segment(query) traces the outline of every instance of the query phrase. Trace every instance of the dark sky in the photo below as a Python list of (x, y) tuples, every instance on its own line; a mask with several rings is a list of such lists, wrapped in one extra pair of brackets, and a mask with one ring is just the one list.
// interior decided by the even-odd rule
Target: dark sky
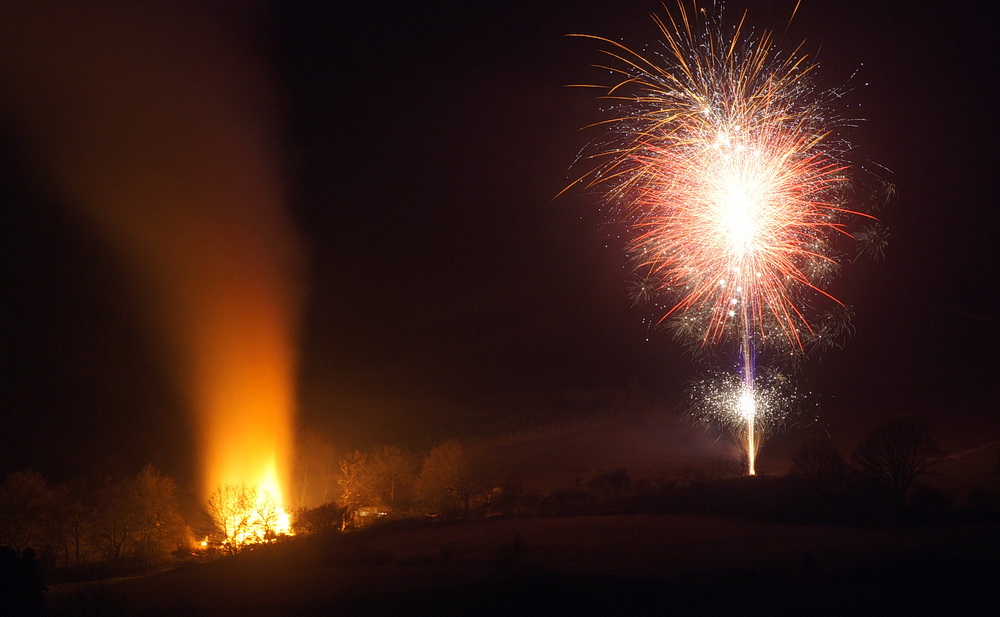
[[(506, 2), (399, 3), (280, 3), (258, 6), (249, 17), (227, 7), (216, 9), (218, 27), (237, 37), (272, 77), (281, 143), (274, 155), (286, 185), (288, 209), (303, 241), (307, 263), (298, 388), (302, 426), (324, 431), (345, 447), (390, 443), (431, 444), (446, 437), (481, 434), (534, 420), (598, 414), (610, 395), (632, 382), (667, 413), (678, 414), (681, 386), (702, 368), (664, 333), (647, 332), (644, 310), (629, 306), (619, 227), (608, 225), (595, 196), (574, 192), (552, 199), (575, 176), (571, 166), (579, 149), (600, 133), (577, 130), (603, 117), (593, 92), (563, 85), (601, 79), (590, 63), (600, 60), (594, 42), (563, 36), (580, 32), (618, 38), (639, 49), (657, 37), (649, 12), (662, 10), (656, 2)], [(997, 64), (993, 34), (982, 6), (915, 2), (804, 2), (784, 40), (784, 47), (800, 42), (820, 63), (820, 87), (851, 86), (842, 113), (865, 120), (849, 132), (855, 162), (875, 161), (892, 171), (899, 198), (879, 214), (892, 234), (886, 259), (847, 265), (833, 292), (855, 308), (855, 334), (839, 349), (808, 361), (799, 377), (823, 398), (822, 419), (832, 433), (853, 437), (885, 418), (913, 413), (929, 420), (957, 448), (1000, 437), (996, 348), (1000, 342), (995, 171)], [(27, 146), (26, 129), (4, 112), (2, 154), (3, 363), (0, 367), (0, 471), (31, 467), (53, 474), (154, 463), (184, 478), (193, 466), (191, 423), (136, 301), (128, 265), (55, 192)], [(748, 5), (753, 22), (782, 31), (795, 2)], [(734, 19), (743, 6), (729, 2), (727, 15)]]

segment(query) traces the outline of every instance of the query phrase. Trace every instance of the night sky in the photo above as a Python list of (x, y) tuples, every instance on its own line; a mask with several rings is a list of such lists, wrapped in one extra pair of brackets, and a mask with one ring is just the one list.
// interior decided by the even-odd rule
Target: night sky
[[(596, 43), (563, 35), (579, 32), (621, 39), (635, 48), (656, 44), (655, 2), (508, 2), (282, 3), (215, 7), (207, 19), (267, 75), (274, 111), (269, 128), (280, 136), (272, 154), (305, 258), (298, 386), (301, 426), (325, 432), (341, 448), (389, 443), (429, 446), (446, 438), (483, 435), (531, 423), (592, 416), (630, 384), (666, 414), (682, 414), (683, 384), (703, 369), (664, 332), (650, 332), (626, 295), (622, 229), (608, 222), (597, 197), (576, 190), (555, 198), (584, 168), (571, 168), (578, 151), (601, 134), (578, 129), (605, 117), (593, 92), (564, 85), (602, 80)], [(914, 414), (930, 422), (948, 450), (1000, 439), (996, 350), (1000, 341), (995, 171), (997, 64), (991, 21), (980, 6), (917, 2), (804, 1), (781, 43), (786, 50), (805, 38), (805, 50), (820, 63), (819, 87), (848, 86), (841, 114), (864, 120), (848, 131), (853, 163), (884, 166), (899, 196), (878, 214), (891, 232), (885, 259), (848, 264), (831, 291), (853, 307), (855, 334), (839, 349), (807, 362), (799, 378), (822, 398), (821, 422), (834, 436), (849, 442), (886, 418)], [(31, 146), (31, 130), (13, 110), (18, 86), (0, 80), (0, 176), (3, 312), (0, 381), (0, 472), (32, 467), (59, 478), (78, 471), (136, 469), (148, 461), (184, 479), (194, 466), (191, 421), (137, 300), (133, 268), (55, 188)], [(750, 4), (749, 22), (782, 32), (795, 2)], [(22, 18), (44, 23), (44, 8), (3, 8), (0, 19), (14, 29)], [(202, 10), (164, 2), (160, 10), (180, 21)], [(131, 3), (102, 2), (95, 15), (116, 15)], [(2, 46), (6, 66), (20, 62), (16, 46)], [(726, 9), (731, 21), (744, 6), (732, 1)], [(35, 30), (58, 41), (61, 30)], [(150, 141), (170, 132), (151, 127)], [(45, 117), (44, 96), (33, 113)]]

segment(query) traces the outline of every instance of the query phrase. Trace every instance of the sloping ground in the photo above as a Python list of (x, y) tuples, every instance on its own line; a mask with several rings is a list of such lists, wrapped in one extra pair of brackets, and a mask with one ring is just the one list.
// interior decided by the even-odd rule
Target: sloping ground
[(998, 615), (1000, 596), (995, 577), (1000, 565), (1000, 532), (996, 525), (910, 529), (889, 529), (786, 526), (705, 517), (669, 516), (605, 516), (564, 519), (496, 520), (470, 524), (432, 524), (377, 528), (351, 535), (300, 539), (232, 558), (138, 579), (108, 582), (101, 586), (49, 592), (54, 614), (247, 615), (716, 615), (735, 610), (743, 615), (780, 615), (953, 614), (957, 609)]
[[(586, 481), (597, 473), (621, 468), (627, 470), (632, 479), (679, 479), (694, 473), (708, 477), (724, 477), (741, 473), (738, 450), (729, 435), (713, 433), (694, 426), (679, 413), (660, 410), (621, 413), (509, 437), (488, 447), (486, 452), (496, 462), (534, 490), (545, 492), (565, 487), (577, 480)], [(932, 432), (947, 454), (925, 482), (943, 493), (954, 506), (965, 507), (970, 490), (977, 488), (1000, 489), (1000, 434), (997, 430), (977, 431), (940, 422)], [(806, 426), (780, 431), (766, 441), (758, 459), (758, 472), (762, 475), (782, 475), (788, 472), (793, 455), (811, 437), (827, 437), (821, 426)], [(848, 457), (856, 442), (837, 443), (843, 455)]]
[(976, 505), (969, 502), (970, 495), (976, 490), (989, 489), (995, 492), (1000, 491), (1000, 441), (995, 441), (946, 455), (940, 463), (933, 469), (931, 474), (927, 479), (927, 483), (944, 494), (953, 505), (964, 506)]
[(531, 433), (515, 436), (487, 448), (487, 454), (519, 478), (530, 479), (531, 488), (542, 492), (564, 487), (578, 479), (585, 481), (597, 473), (621, 468), (627, 470), (632, 478), (677, 478), (696, 469), (711, 473), (725, 467), (727, 474), (738, 459), (738, 452), (729, 438), (708, 433), (680, 417), (678, 413), (646, 412), (618, 415), (557, 427), (550, 427)]

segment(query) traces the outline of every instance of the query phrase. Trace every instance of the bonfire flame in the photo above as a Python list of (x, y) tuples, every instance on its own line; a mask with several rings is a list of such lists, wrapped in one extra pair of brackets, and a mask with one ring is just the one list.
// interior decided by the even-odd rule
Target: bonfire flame
[(272, 542), (282, 535), (293, 535), (289, 514), (283, 505), (279, 494), (274, 493), (263, 486), (242, 484), (238, 485), (226, 484), (218, 487), (209, 500), (209, 511), (219, 531), (224, 537), (220, 544), (231, 553), (237, 553), (249, 545)]

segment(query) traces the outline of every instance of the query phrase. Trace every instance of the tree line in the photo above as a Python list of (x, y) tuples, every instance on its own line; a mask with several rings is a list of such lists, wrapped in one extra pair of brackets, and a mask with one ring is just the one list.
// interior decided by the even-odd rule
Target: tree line
[[(341, 531), (384, 518), (421, 516), (470, 518), (475, 507), (487, 502), (500, 485), (499, 465), (487, 457), (483, 448), (448, 440), (430, 450), (421, 460), (395, 446), (382, 445), (365, 452), (356, 449), (342, 456), (329, 458), (334, 449), (331, 445), (304, 450), (300, 459), (299, 480), (309, 482), (309, 469), (329, 469), (330, 473), (322, 472), (320, 481), (312, 480), (313, 485), (327, 500), (318, 507), (300, 507), (296, 518), (299, 529), (307, 532), (320, 527), (337, 526)], [(320, 458), (309, 461), (310, 452), (320, 452)], [(319, 441), (312, 437), (314, 447)]]
[[(738, 461), (710, 470), (690, 470), (671, 478), (632, 478), (626, 468), (601, 469), (588, 478), (578, 478), (566, 486), (543, 494), (531, 489), (531, 478), (517, 478), (507, 462), (490, 456), (489, 449), (450, 441), (435, 447), (419, 462), (392, 446), (381, 446), (365, 453), (356, 450), (343, 456), (333, 457), (326, 503), (319, 507), (300, 507), (297, 519), (301, 533), (335, 527), (341, 530), (388, 518), (411, 517), (446, 519), (466, 519), (487, 516), (569, 516), (602, 513), (673, 512), (760, 516), (785, 521), (845, 523), (871, 523), (908, 516), (953, 515), (958, 510), (945, 496), (924, 482), (946, 458), (925, 424), (906, 418), (889, 421), (877, 427), (845, 457), (829, 439), (810, 439), (795, 453), (788, 475), (771, 478), (746, 478)], [(1000, 463), (998, 459), (993, 485), (978, 487), (968, 496), (970, 509), (988, 517), (1000, 514)]]
[[(390, 519), (465, 520), (490, 516), (566, 516), (608, 513), (711, 513), (754, 516), (801, 522), (865, 523), (913, 512), (945, 512), (950, 506), (922, 482), (944, 458), (926, 426), (910, 419), (884, 423), (859, 443), (847, 459), (827, 440), (807, 440), (793, 458), (790, 474), (775, 478), (742, 478), (737, 462), (714, 469), (691, 470), (671, 478), (633, 478), (625, 468), (604, 469), (549, 492), (535, 491), (529, 477), (518, 477), (510, 461), (499, 459), (485, 446), (447, 440), (423, 454), (413, 454), (391, 444), (339, 453), (332, 443), (315, 433), (301, 437), (288, 500), (296, 533), (307, 534), (325, 530), (343, 531)], [(176, 482), (150, 465), (134, 475), (117, 478), (82, 477), (56, 486), (34, 471), (10, 473), (0, 485), (0, 545), (16, 556), (31, 550), (47, 572), (67, 571), (93, 564), (120, 564), (124, 567), (149, 567), (175, 556), (187, 557), (196, 543), (189, 523), (182, 517)], [(243, 547), (226, 539), (238, 535), (247, 515), (232, 512), (232, 487), (219, 487), (218, 494), (200, 506), (206, 517), (193, 522), (202, 534), (215, 522), (215, 544), (224, 552), (236, 553)], [(995, 517), (1000, 511), (1000, 461), (993, 486), (979, 488), (969, 499), (980, 512)], [(274, 510), (256, 498), (244, 495), (266, 524), (257, 539), (273, 539)]]
[(150, 465), (135, 475), (121, 478), (82, 477), (61, 485), (52, 485), (38, 472), (27, 470), (9, 474), (0, 485), (0, 544), (18, 552), (31, 548), (48, 570), (129, 559), (151, 563), (190, 541), (190, 532), (180, 512), (177, 487), (174, 481)]

